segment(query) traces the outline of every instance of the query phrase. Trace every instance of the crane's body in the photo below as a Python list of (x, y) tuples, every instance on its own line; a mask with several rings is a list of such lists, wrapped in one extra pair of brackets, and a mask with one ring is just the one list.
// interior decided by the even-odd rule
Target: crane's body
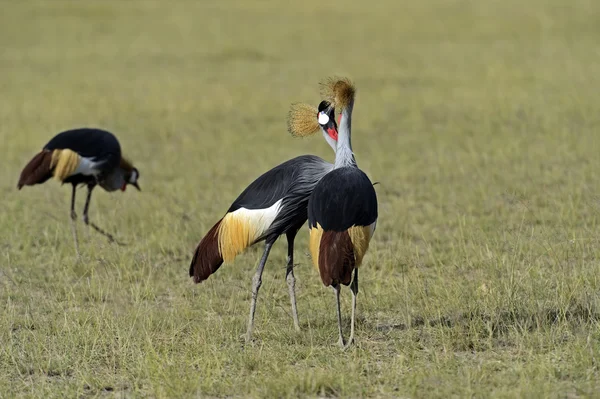
[[(373, 185), (367, 176), (357, 166), (351, 146), (351, 119), (355, 89), (348, 80), (333, 80), (325, 84), (326, 93), (328, 91), (333, 103), (341, 108), (341, 114), (336, 152), (336, 158), (333, 170), (321, 179), (313, 191), (309, 199), (308, 212), (310, 235), (310, 250), (314, 266), (319, 271), (323, 285), (333, 287), (336, 295), (339, 336), (340, 346), (346, 347), (353, 343), (356, 305), (356, 299), (358, 292), (358, 269), (361, 264), (375, 230), (378, 214), (377, 198)], [(344, 340), (342, 329), (340, 302), (340, 290), (342, 285), (350, 285), (353, 296), (352, 307), (351, 334), (347, 344)]]
[[(251, 339), (258, 291), (261, 285), (264, 267), (272, 246), (279, 236), (285, 234), (288, 242), (288, 250), (286, 276), (290, 297), (295, 328), (299, 330), (299, 325), (295, 295), (295, 278), (293, 272), (293, 253), (295, 236), (308, 217), (307, 205), (310, 194), (321, 178), (333, 169), (333, 165), (314, 155), (303, 155), (287, 161), (266, 172), (250, 184), (236, 199), (225, 214), (208, 232), (198, 244), (191, 262), (189, 272), (195, 283), (200, 283), (216, 272), (224, 262), (230, 263), (246, 248), (260, 242), (265, 241), (265, 248), (253, 279), (250, 314), (246, 336), (247, 341)], [(322, 125), (316, 125), (323, 133), (328, 143), (334, 148), (337, 135), (337, 126), (333, 118)], [(309, 117), (315, 119), (318, 112), (315, 108)]]
[[(220, 267), (223, 262), (230, 263), (246, 248), (262, 241), (273, 243), (279, 236), (299, 229), (307, 219), (308, 197), (319, 180), (333, 169), (333, 165), (316, 156), (304, 155), (287, 161), (266, 172), (249, 185), (232, 204), (223, 217), (213, 227), (197, 247), (190, 269), (190, 275), (197, 283), (205, 280)], [(212, 259), (203, 255), (213, 253)]]
[(353, 270), (360, 266), (374, 232), (377, 219), (377, 199), (375, 191), (371, 182), (361, 170), (355, 167), (343, 167), (335, 169), (324, 177), (314, 190), (310, 198), (308, 215), (310, 230), (310, 250), (314, 265), (320, 273), (322, 281), (325, 286), (344, 284), (350, 284)]
[(19, 190), (26, 185), (42, 184), (53, 177), (62, 183), (72, 184), (71, 209), (70, 213), (77, 255), (79, 253), (77, 235), (75, 224), (76, 215), (74, 207), (75, 203), (76, 189), (77, 185), (87, 185), (88, 191), (83, 216), (84, 223), (113, 240), (112, 236), (90, 222), (88, 214), (92, 191), (97, 184), (109, 192), (119, 190), (125, 191), (127, 185), (131, 184), (139, 190), (138, 180), (139, 172), (130, 162), (123, 158), (120, 145), (116, 137), (111, 133), (105, 130), (90, 128), (83, 128), (65, 131), (56, 135), (32, 159), (25, 167), (21, 173), (17, 187)]

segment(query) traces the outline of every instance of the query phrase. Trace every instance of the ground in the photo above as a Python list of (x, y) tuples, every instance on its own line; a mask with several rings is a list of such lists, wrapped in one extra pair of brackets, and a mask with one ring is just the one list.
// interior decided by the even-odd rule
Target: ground
[[(23, 0), (3, 4), (0, 20), (0, 111), (2, 150), (0, 230), (0, 397), (317, 397), (594, 397), (600, 388), (600, 176), (600, 54), (598, 50), (600, 2), (589, 0), (458, 0), (354, 2), (308, 0), (280, 5), (265, 1), (228, 0), (217, 2)], [(277, 242), (265, 270), (257, 311), (254, 343), (246, 345), (243, 340), (249, 307), (251, 280), (263, 246), (252, 248), (198, 286), (187, 277), (193, 248), (247, 184), (264, 171), (296, 155), (314, 153), (332, 161), (333, 154), (321, 138), (293, 139), (286, 131), (286, 113), (291, 102), (319, 103), (318, 81), (333, 74), (351, 77), (358, 88), (353, 124), (353, 144), (358, 164), (377, 185), (379, 220), (373, 242), (362, 267), (356, 345), (344, 353), (338, 348), (333, 292), (323, 287), (307, 255), (308, 229), (301, 230), (296, 249), (298, 305), (302, 331), (294, 331), (285, 281), (285, 239)], [(53, 181), (18, 191), (16, 185), (21, 168), (56, 132), (80, 126), (97, 126), (116, 132), (125, 153), (139, 169), (142, 192), (95, 193), (90, 219), (115, 234), (124, 245), (112, 244), (80, 225), (82, 259), (75, 257), (68, 217), (70, 189)], [(344, 321), (349, 328), (350, 290), (342, 289)], [(77, 205), (81, 216), (83, 190)]]

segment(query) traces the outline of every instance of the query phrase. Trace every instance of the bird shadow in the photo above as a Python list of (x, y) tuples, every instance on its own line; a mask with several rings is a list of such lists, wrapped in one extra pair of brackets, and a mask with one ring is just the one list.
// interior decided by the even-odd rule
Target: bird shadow
[(126, 246), (129, 244), (122, 242), (118, 241), (114, 236), (103, 229), (99, 227), (99, 226), (92, 222), (89, 222), (88, 225), (90, 227), (95, 231), (107, 238), (110, 244), (111, 243), (118, 244), (116, 245), (122, 246)]
[[(126, 246), (130, 244), (117, 240), (114, 236), (94, 223), (94, 222), (89, 221), (86, 223), (84, 222), (87, 226), (92, 228), (93, 230), (102, 235), (110, 242), (108, 243), (113, 243), (120, 246)], [(59, 218), (49, 212), (43, 212), (46, 216), (53, 219), (58, 222), (62, 222)]]

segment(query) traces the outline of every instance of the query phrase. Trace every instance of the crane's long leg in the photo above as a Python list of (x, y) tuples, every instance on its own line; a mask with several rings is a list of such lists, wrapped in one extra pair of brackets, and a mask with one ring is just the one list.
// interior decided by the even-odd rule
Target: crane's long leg
[(338, 325), (339, 335), (339, 339), (338, 343), (343, 349), (345, 345), (345, 341), (343, 335), (342, 326), (341, 311), (340, 298), (340, 294), (341, 286), (338, 284), (334, 286), (332, 286), (334, 290), (336, 298), (337, 313)]
[(71, 225), (74, 241), (75, 248), (77, 256), (78, 257), (80, 256), (77, 233), (76, 222), (77, 216), (75, 210), (76, 189), (76, 185), (74, 183), (72, 186), (71, 206), (70, 213)]
[(294, 266), (293, 259), (294, 245), (294, 241), (297, 231), (298, 230), (294, 230), (287, 233), (286, 235), (288, 243), (288, 252), (287, 261), (286, 276), (286, 280), (288, 287), (290, 298), (292, 310), (292, 314), (294, 323), (295, 330), (300, 331), (295, 292), (295, 278), (293, 270)]
[(87, 233), (87, 237), (89, 240), (89, 218), (88, 213), (91, 200), (91, 197), (92, 191), (95, 186), (96, 185), (88, 185), (88, 190), (84, 207), (83, 214), (83, 220), (87, 227), (86, 231)]
[(99, 233), (103, 235), (112, 243), (116, 243), (120, 245), (124, 245), (118, 242), (111, 234), (105, 231), (92, 222), (89, 221), (89, 217), (88, 213), (91, 200), (92, 191), (95, 187), (95, 184), (89, 184), (88, 187), (88, 191), (84, 208), (83, 215), (83, 220), (86, 225), (87, 226), (92, 228)]
[(354, 340), (355, 320), (356, 309), (356, 305), (358, 290), (358, 268), (355, 268), (354, 273), (354, 277), (352, 282), (350, 288), (352, 292), (352, 302), (351, 325), (351, 331), (350, 336), (346, 345), (345, 348), (348, 348), (352, 344)]
[(252, 290), (252, 294), (249, 319), (246, 336), (246, 342), (250, 342), (252, 335), (257, 298), (259, 289), (262, 283), (262, 274), (270, 251), (273, 244), (273, 242), (266, 242), (264, 251), (258, 266), (255, 274), (253, 278)]

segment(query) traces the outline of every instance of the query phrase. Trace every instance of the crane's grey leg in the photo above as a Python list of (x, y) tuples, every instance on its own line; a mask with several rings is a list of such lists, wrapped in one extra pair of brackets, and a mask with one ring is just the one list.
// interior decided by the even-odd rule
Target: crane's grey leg
[(95, 188), (96, 184), (94, 183), (88, 185), (88, 191), (84, 208), (83, 215), (83, 220), (86, 226), (93, 228), (97, 232), (101, 234), (107, 238), (111, 243), (116, 243), (120, 245), (124, 245), (117, 241), (114, 236), (104, 230), (89, 220), (89, 216), (88, 213), (91, 200), (92, 190)]
[(343, 336), (342, 327), (341, 311), (340, 298), (340, 294), (341, 286), (338, 284), (332, 286), (334, 290), (336, 298), (337, 314), (338, 325), (339, 335), (339, 339), (338, 343), (343, 349), (345, 345), (345, 341)]
[(292, 310), (292, 314), (294, 323), (295, 330), (300, 331), (295, 292), (295, 278), (293, 270), (294, 266), (293, 259), (294, 245), (294, 241), (297, 230), (293, 232), (288, 232), (286, 235), (288, 243), (288, 252), (287, 261), (286, 276), (286, 280), (288, 287), (290, 298)]
[(77, 216), (75, 210), (76, 189), (76, 185), (74, 183), (72, 186), (71, 206), (70, 213), (71, 225), (74, 241), (75, 248), (77, 256), (78, 258), (80, 255), (78, 241), (76, 223)]
[(346, 345), (345, 348), (351, 346), (354, 340), (355, 321), (356, 307), (356, 303), (358, 291), (358, 268), (355, 268), (354, 273), (354, 277), (352, 282), (350, 288), (352, 292), (352, 302), (351, 325), (351, 331), (350, 336)]
[(273, 244), (273, 242), (267, 242), (265, 245), (265, 249), (262, 256), (253, 279), (252, 290), (252, 294), (250, 310), (249, 320), (247, 328), (246, 338), (246, 342), (250, 342), (252, 335), (257, 298), (259, 289), (262, 283), (262, 274), (270, 251)]

